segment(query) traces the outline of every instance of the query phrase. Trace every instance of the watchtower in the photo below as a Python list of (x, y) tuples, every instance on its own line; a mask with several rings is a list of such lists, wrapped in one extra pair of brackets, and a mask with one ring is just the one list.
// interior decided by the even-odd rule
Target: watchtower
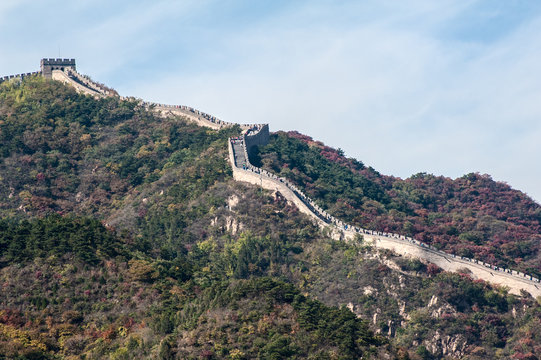
[(41, 69), (42, 75), (46, 78), (52, 78), (52, 70), (64, 70), (67, 68), (71, 68), (76, 71), (75, 59), (41, 59)]

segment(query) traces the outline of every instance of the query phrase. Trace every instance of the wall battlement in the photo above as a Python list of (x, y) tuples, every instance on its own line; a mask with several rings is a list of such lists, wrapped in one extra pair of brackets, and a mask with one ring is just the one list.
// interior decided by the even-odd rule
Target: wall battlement
[(51, 58), (44, 58), (41, 60), (41, 64), (44, 65), (58, 65), (69, 64), (74, 66), (75, 64), (75, 59)]

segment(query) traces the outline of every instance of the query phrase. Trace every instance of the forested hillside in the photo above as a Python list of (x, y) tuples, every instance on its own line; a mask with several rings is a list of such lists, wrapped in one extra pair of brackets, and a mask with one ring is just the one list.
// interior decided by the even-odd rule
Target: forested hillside
[(503, 183), (493, 181), (488, 175), (470, 174), (454, 180), (445, 177), (421, 173), (404, 180), (390, 176), (383, 175), (354, 159), (347, 159), (340, 150), (336, 150), (297, 132), (275, 134), (270, 144), (253, 157), (254, 163), (293, 181), (331, 213), (344, 221), (370, 229), (412, 236), (445, 251), (537, 275), (541, 275), (541, 206), (525, 195)]
[[(347, 243), (332, 240), (279, 194), (233, 181), (227, 160), (227, 138), (239, 133), (238, 127), (216, 131), (198, 127), (179, 118), (162, 118), (140, 107), (136, 101), (120, 101), (118, 98), (93, 99), (53, 81), (34, 78), (0, 84), (0, 359), (534, 359), (541, 352), (541, 305), (526, 294), (522, 298), (480, 281), (472, 281), (467, 274), (442, 273), (437, 267), (377, 250), (359, 240)], [(274, 135), (271, 145), (260, 150), (262, 164), (293, 179), (338, 216), (378, 228), (380, 226), (410, 226), (427, 234), (439, 234), (416, 213), (426, 207), (408, 209), (415, 204), (404, 189), (403, 209), (393, 209), (393, 184), (401, 180), (385, 177), (334, 151), (284, 134)], [(524, 242), (538, 242), (539, 208), (523, 208), (504, 199), (497, 200), (508, 218), (494, 217), (510, 228), (524, 233)], [(530, 202), (525, 196), (500, 184), (495, 185), (501, 194), (511, 194), (525, 204)], [(525, 265), (503, 253), (500, 261), (515, 261), (517, 265), (529, 266), (538, 255), (530, 250)], [(485, 223), (479, 215), (472, 210), (470, 216), (476, 229)], [(438, 211), (445, 216), (457, 217), (444, 206)], [(430, 187), (415, 185), (430, 195)], [(399, 224), (401, 215), (410, 225)]]

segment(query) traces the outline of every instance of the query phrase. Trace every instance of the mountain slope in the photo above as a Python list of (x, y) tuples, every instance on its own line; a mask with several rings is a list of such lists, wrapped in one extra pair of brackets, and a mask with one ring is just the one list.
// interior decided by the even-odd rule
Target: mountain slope
[[(511, 296), (505, 290), (468, 278), (467, 274), (442, 273), (435, 267), (372, 248), (361, 242), (335, 242), (277, 193), (233, 181), (227, 159), (227, 138), (240, 132), (238, 128), (213, 131), (195, 126), (178, 117), (160, 117), (132, 102), (114, 98), (96, 99), (79, 95), (66, 86), (39, 78), (0, 84), (0, 134), (2, 140), (0, 203), (2, 237), (0, 243), (0, 353), (6, 357), (49, 358), (74, 358), (83, 353), (87, 359), (176, 358), (370, 358), (522, 358), (540, 352), (539, 305), (533, 298)], [(290, 156), (288, 151), (281, 150), (268, 156)], [(327, 165), (317, 163), (312, 170), (317, 173)], [(347, 194), (353, 190), (347, 184), (340, 190)]]
[[(113, 358), (172, 357), (226, 356), (240, 358), (288, 356), (299, 357), (336, 352), (347, 358), (356, 358), (364, 353), (392, 352), (383, 338), (375, 337), (364, 323), (348, 310), (329, 307), (303, 296), (291, 285), (264, 279), (271, 267), (288, 261), (288, 245), (277, 241), (288, 236), (277, 230), (271, 239), (265, 226), (280, 226), (272, 221), (248, 227), (250, 215), (242, 226), (226, 201), (237, 191), (226, 158), (226, 141), (238, 128), (214, 131), (201, 128), (174, 117), (161, 118), (131, 102), (115, 98), (97, 99), (76, 94), (71, 88), (39, 78), (1, 84), (0, 128), (2, 163), (0, 256), (2, 291), (0, 298), (0, 354), (10, 357), (18, 355), (35, 358), (68, 357), (83, 353), (89, 358), (101, 358), (107, 354)], [(194, 347), (193, 331), (207, 338), (216, 330), (204, 326), (207, 311), (230, 314), (227, 335), (236, 341), (213, 340), (211, 345), (200, 344)], [(256, 334), (241, 336), (245, 327), (268, 317)], [(239, 298), (234, 289), (246, 286), (268, 286)], [(269, 263), (260, 252), (271, 246), (277, 253)], [(266, 197), (262, 201), (276, 208), (270, 212), (277, 213), (279, 208)], [(258, 344), (272, 337), (272, 341), (261, 348)], [(213, 304), (218, 293), (222, 298), (219, 304)], [(262, 281), (247, 282), (252, 275)], [(237, 309), (252, 308), (248, 314)], [(331, 341), (323, 345), (322, 336)], [(291, 224), (286, 231), (296, 231)]]

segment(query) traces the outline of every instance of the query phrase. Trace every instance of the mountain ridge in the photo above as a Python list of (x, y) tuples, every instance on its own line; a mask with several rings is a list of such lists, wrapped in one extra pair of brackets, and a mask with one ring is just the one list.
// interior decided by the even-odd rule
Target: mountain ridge
[[(537, 331), (538, 305), (528, 294), (512, 295), (504, 288), (471, 278), (463, 268), (456, 273), (442, 272), (438, 267), (379, 248), (360, 238), (348, 241), (334, 241), (328, 227), (320, 229), (281, 193), (234, 181), (228, 148), (243, 129), (234, 125), (216, 131), (196, 126), (189, 119), (159, 114), (135, 99), (121, 100), (115, 96), (92, 99), (56, 82), (30, 78), (0, 85), (1, 166), (0, 211), (18, 237), (0, 237), (0, 249), (16, 255), (19, 246), (25, 249), (25, 261), (4, 257), (0, 269), (0, 354), (32, 350), (73, 359), (80, 353), (90, 358), (267, 358), (289, 356), (295, 358), (356, 358), (360, 357), (410, 359), (449, 358), (535, 358), (541, 340)], [(350, 219), (341, 206), (354, 199), (354, 188), (342, 183), (343, 168), (324, 173), (335, 151), (316, 152), (279, 133), (270, 136), (269, 145), (248, 148), (239, 145), (245, 160), (259, 153), (262, 164), (316, 200), (316, 206), (337, 217)], [(375, 185), (347, 173), (347, 177), (359, 183), (369, 196), (388, 201), (381, 206), (391, 206), (394, 200), (385, 188), (393, 183), (379, 174), (383, 185)], [(352, 320), (350, 309), (361, 322), (342, 328), (330, 319), (344, 315), (344, 325)], [(324, 180), (343, 190), (335, 207), (327, 205), (334, 193)], [(102, 226), (92, 237), (92, 226), (80, 227), (86, 215)], [(362, 341), (379, 338), (360, 332), (364, 324), (381, 337), (366, 347)], [(331, 347), (322, 346), (322, 336), (335, 336)], [(309, 176), (320, 176), (316, 185), (298, 180)], [(288, 301), (298, 291), (309, 300)], [(359, 204), (375, 207), (378, 202), (365, 198)], [(59, 246), (41, 247), (57, 237)], [(77, 236), (69, 237), (74, 226), (81, 228)], [(115, 244), (116, 252), (107, 251), (106, 244)]]

